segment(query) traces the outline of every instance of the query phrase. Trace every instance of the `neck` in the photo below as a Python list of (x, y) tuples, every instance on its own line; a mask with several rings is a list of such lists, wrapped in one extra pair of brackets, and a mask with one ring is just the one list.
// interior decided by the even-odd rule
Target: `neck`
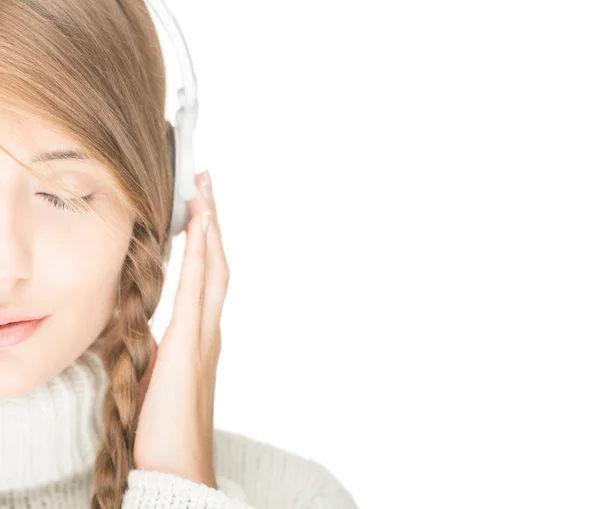
[(54, 378), (21, 397), (0, 399), (0, 491), (29, 488), (59, 481), (69, 477), (90, 472), (93, 468), (97, 451), (103, 434), (102, 404), (108, 381), (100, 356), (95, 350), (89, 349)]

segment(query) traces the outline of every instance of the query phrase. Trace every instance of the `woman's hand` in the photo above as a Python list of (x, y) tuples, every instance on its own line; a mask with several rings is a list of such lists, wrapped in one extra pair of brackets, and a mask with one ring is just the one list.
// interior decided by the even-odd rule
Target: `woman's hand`
[[(186, 246), (179, 284), (175, 299), (173, 316), (160, 343), (155, 349), (152, 363), (142, 383), (145, 393), (134, 443), (134, 462), (137, 469), (164, 472), (217, 488), (213, 464), (213, 418), (216, 375), (221, 346), (220, 320), (229, 280), (229, 269), (225, 256), (209, 176), (204, 172), (196, 177), (198, 192), (196, 198), (188, 203), (191, 219), (187, 229)], [(209, 210), (210, 225), (206, 236), (202, 230), (202, 214)]]

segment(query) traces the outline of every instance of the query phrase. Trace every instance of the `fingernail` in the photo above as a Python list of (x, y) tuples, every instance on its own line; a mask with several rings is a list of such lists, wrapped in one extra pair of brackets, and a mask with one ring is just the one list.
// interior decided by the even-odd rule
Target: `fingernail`
[(206, 170), (205, 173), (206, 174), (205, 179), (203, 179), (201, 186), (201, 190), (203, 194), (203, 195), (206, 199), (210, 199), (212, 193), (211, 190), (211, 182), (210, 178), (208, 174), (208, 170)]

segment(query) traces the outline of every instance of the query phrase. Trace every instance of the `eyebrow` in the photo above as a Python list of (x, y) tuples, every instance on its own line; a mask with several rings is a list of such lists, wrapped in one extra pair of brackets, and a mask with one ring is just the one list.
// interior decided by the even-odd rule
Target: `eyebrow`
[(47, 161), (62, 160), (81, 160), (85, 161), (90, 159), (88, 155), (84, 152), (77, 149), (70, 149), (66, 150), (56, 150), (48, 152), (43, 152), (36, 155), (31, 161), (32, 164), (35, 163)]

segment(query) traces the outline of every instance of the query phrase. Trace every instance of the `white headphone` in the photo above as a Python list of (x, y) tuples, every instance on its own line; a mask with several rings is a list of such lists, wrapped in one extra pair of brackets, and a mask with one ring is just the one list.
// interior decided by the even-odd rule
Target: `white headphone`
[(159, 19), (169, 36), (175, 48), (183, 79), (183, 87), (178, 90), (178, 95), (180, 106), (176, 113), (174, 126), (170, 124), (169, 143), (171, 158), (171, 167), (174, 177), (173, 209), (172, 213), (169, 233), (172, 238), (186, 228), (190, 219), (187, 202), (195, 197), (197, 188), (194, 158), (193, 133), (197, 123), (199, 104), (197, 98), (197, 81), (194, 71), (192, 59), (183, 34), (175, 18), (162, 0), (146, 0), (148, 5)]

